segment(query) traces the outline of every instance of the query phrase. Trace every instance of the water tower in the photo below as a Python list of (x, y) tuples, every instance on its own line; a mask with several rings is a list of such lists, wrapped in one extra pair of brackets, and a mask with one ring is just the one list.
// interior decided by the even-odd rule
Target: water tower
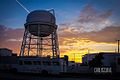
[(59, 49), (58, 42), (57, 31), (57, 27), (54, 13), (53, 9), (52, 11), (40, 10), (36, 10), (31, 12), (27, 15), (26, 23), (24, 24), (25, 28), (23, 39), (21, 47), (20, 56), (36, 56), (45, 57), (47, 55), (52, 56), (54, 58), (59, 57)]

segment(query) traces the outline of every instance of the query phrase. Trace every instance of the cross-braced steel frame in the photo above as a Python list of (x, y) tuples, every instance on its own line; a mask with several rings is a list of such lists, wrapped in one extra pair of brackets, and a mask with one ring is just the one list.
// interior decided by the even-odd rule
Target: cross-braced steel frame
[[(52, 56), (54, 58), (59, 57), (59, 46), (58, 41), (57, 30), (57, 26), (50, 35), (45, 37), (37, 36), (32, 35), (29, 31), (29, 26), (26, 28), (25, 29), (23, 39), (20, 52), (20, 56), (41, 56), (39, 57)], [(37, 30), (38, 36), (40, 32), (40, 29)], [(38, 29), (41, 25), (41, 24), (36, 24), (38, 25)]]

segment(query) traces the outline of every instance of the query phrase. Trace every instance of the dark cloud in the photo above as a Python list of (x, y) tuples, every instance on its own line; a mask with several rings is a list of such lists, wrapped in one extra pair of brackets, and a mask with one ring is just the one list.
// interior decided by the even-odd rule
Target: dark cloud
[[(87, 38), (89, 40), (97, 42), (107, 42), (105, 43), (109, 42), (107, 43), (114, 42), (116, 41), (114, 40), (120, 39), (120, 26), (111, 26), (107, 27), (99, 31), (85, 32), (83, 33), (79, 32), (73, 33), (72, 30), (68, 32), (67, 29), (71, 27), (69, 27), (63, 28), (65, 29), (60, 29), (59, 33), (59, 37), (62, 37), (60, 39), (64, 38), (68, 38), (72, 40), (72, 38), (77, 38), (75, 39), (80, 38)], [(66, 28), (67, 30), (65, 30)]]
[(104, 29), (105, 27), (113, 25), (113, 23), (115, 22), (110, 19), (112, 15), (112, 10), (107, 10), (105, 11), (96, 9), (94, 6), (90, 5), (87, 5), (84, 7), (83, 8), (80, 12), (80, 13), (77, 18), (73, 21), (69, 23), (64, 23), (59, 26), (63, 26), (64, 27), (65, 26), (73, 28), (73, 27), (77, 27), (77, 30), (79, 30), (79, 32), (85, 32), (98, 31)]
[(61, 44), (65, 44), (62, 42), (67, 41), (68, 43), (68, 45), (70, 41), (67, 39), (71, 39), (71, 41), (74, 41), (73, 38), (77, 39), (80, 38), (78, 39), (86, 38), (92, 41), (101, 42), (115, 42), (116, 39), (120, 39), (120, 26), (114, 26), (113, 21), (110, 20), (110, 18), (112, 15), (112, 10), (107, 10), (105, 11), (96, 9), (93, 5), (89, 5), (89, 4), (85, 6), (84, 6), (82, 10), (80, 11), (80, 15), (78, 15), (78, 16), (75, 20), (70, 23), (65, 23), (61, 24), (59, 29), (58, 32), (59, 30), (59, 35), (61, 40), (60, 41)]
[(18, 40), (19, 38), (20, 40), (23, 35), (24, 29), (15, 29), (9, 28), (3, 25), (0, 25), (0, 42), (2, 40), (6, 41), (10, 39), (17, 39)]
[(107, 27), (101, 30), (102, 31), (94, 32), (87, 33), (89, 34), (88, 37), (90, 40), (98, 42), (114, 42), (118, 39), (120, 39), (120, 26), (115, 27), (113, 26), (109, 26), (111, 27)]
[(111, 10), (103, 11), (105, 12), (101, 11), (100, 11), (95, 8), (91, 5), (87, 5), (81, 10), (80, 14), (80, 18), (79, 16), (78, 22), (84, 23), (93, 22), (103, 22), (107, 19), (112, 15), (112, 11)]

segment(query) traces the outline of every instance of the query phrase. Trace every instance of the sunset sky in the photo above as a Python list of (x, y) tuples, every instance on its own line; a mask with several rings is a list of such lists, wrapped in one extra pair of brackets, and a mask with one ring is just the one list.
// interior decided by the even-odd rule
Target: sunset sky
[[(81, 62), (81, 56), (88, 53), (88, 50), (90, 53), (105, 52), (113, 52), (117, 51), (117, 44), (116, 40), (120, 38), (120, 0), (18, 0), (30, 11), (41, 9), (44, 10), (53, 9), (55, 10), (55, 14), (58, 27), (58, 35), (60, 48), (60, 52), (61, 56), (65, 55), (69, 55), (70, 60), (74, 60), (74, 55), (75, 57), (75, 61), (77, 62)], [(15, 53), (19, 54), (20, 50), (21, 43), (24, 31), (24, 24), (26, 21), (26, 17), (28, 13), (15, 1), (17, 0), (0, 0), (0, 48), (7, 48), (12, 49)]]

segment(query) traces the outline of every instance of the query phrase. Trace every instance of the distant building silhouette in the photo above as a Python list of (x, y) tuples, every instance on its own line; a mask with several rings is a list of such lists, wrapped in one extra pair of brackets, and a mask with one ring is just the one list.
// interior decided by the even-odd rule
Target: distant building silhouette
[(17, 56), (17, 54), (12, 52), (13, 51), (7, 48), (0, 48), (0, 56)]
[(12, 50), (5, 48), (0, 48), (0, 56), (12, 56)]
[(90, 63), (88, 62), (94, 59), (96, 55), (102, 54), (103, 55), (103, 59), (102, 60), (103, 66), (110, 66), (114, 63), (116, 62), (116, 58), (119, 57), (120, 57), (120, 54), (113, 52), (100, 52), (100, 53), (86, 54), (82, 57), (82, 63), (86, 64)]

